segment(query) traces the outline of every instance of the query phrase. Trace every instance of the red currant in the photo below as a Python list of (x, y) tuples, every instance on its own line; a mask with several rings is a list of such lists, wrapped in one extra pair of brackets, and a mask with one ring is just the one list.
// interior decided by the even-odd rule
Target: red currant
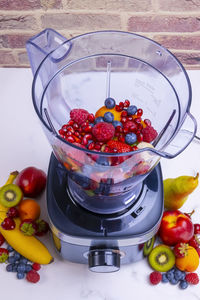
[(8, 216), (6, 217), (14, 218), (19, 216), (19, 212), (17, 208), (16, 207), (13, 207), (9, 208), (9, 209), (6, 214)]
[(194, 234), (200, 234), (200, 224), (194, 224)]
[(15, 227), (15, 223), (13, 219), (9, 217), (8, 217), (6, 218), (5, 218), (3, 222), (2, 221), (1, 225), (4, 230), (13, 230)]

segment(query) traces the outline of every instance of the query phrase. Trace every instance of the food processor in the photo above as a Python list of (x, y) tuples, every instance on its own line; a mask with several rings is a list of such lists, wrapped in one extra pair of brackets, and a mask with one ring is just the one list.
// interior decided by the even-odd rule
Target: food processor
[[(53, 149), (49, 164), (47, 188), (47, 206), (50, 225), (55, 246), (63, 259), (78, 263), (88, 264), (90, 270), (96, 272), (112, 272), (120, 269), (120, 264), (132, 263), (141, 259), (146, 255), (160, 224), (163, 212), (163, 192), (162, 173), (159, 161), (161, 157), (170, 159), (180, 154), (189, 144), (195, 135), (197, 126), (194, 118), (189, 111), (191, 103), (191, 86), (187, 73), (181, 64), (172, 53), (154, 41), (140, 35), (127, 32), (115, 31), (103, 31), (87, 33), (68, 40), (53, 29), (46, 29), (37, 35), (29, 39), (26, 46), (32, 70), (34, 76), (32, 90), (33, 104), (47, 138)], [(94, 114), (104, 103), (107, 97), (112, 97), (118, 102), (128, 99), (131, 103), (143, 109), (143, 116), (151, 121), (158, 134), (157, 138), (153, 142), (138, 150), (126, 153), (109, 153), (90, 150), (76, 143), (69, 143), (59, 135), (59, 130), (70, 118), (70, 111), (75, 108), (82, 108)]]

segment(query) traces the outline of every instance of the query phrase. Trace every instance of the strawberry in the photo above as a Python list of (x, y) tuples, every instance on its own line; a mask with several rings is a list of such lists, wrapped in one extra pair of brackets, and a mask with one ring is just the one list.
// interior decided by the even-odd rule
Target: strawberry
[(20, 229), (23, 234), (29, 236), (30, 236), (34, 235), (37, 231), (37, 225), (35, 221), (31, 219), (25, 219), (21, 222), (20, 227)]
[(89, 112), (84, 109), (74, 109), (70, 111), (70, 118), (79, 125), (80, 125), (84, 122), (86, 121), (90, 114), (89, 113)]
[(4, 248), (0, 248), (0, 263), (4, 263), (8, 258), (9, 256), (9, 251), (8, 250)]
[(195, 285), (199, 283), (199, 278), (197, 273), (188, 273), (187, 275), (186, 273), (185, 280), (190, 284), (191, 284)]
[(47, 222), (43, 220), (36, 220), (37, 227), (37, 231), (36, 231), (35, 235), (40, 236), (42, 236), (46, 234), (49, 230), (49, 226)]
[(107, 143), (108, 147), (112, 150), (113, 149), (117, 149), (117, 151), (118, 153), (131, 152), (132, 150), (131, 146), (125, 143), (117, 141), (111, 140)]
[(181, 258), (186, 256), (187, 254), (188, 248), (188, 244), (184, 243), (179, 243), (177, 244), (176, 244), (173, 250), (174, 253), (177, 258)]
[(3, 243), (5, 242), (5, 239), (1, 233), (0, 234), (0, 246), (4, 244)]

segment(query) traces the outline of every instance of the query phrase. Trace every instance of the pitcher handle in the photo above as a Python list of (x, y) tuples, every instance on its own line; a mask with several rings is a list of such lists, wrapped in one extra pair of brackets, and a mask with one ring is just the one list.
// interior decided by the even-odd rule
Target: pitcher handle
[(193, 115), (189, 112), (187, 112), (184, 120), (177, 133), (173, 138), (173, 139), (165, 149), (162, 153), (162, 151), (157, 151), (157, 153), (163, 157), (168, 158), (173, 158), (177, 156), (190, 144), (194, 137), (196, 133), (197, 129), (197, 124), (196, 120)]

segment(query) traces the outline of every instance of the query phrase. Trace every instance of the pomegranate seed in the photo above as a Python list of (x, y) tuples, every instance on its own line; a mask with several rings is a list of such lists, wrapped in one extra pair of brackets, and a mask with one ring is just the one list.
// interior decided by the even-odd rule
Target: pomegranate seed
[(120, 133), (123, 132), (123, 128), (120, 126), (116, 126), (115, 129), (115, 131), (119, 133), (120, 131)]
[(88, 125), (88, 121), (86, 121), (82, 123), (81, 126), (82, 128)]
[(143, 113), (143, 110), (142, 109), (138, 109), (137, 112), (137, 116), (141, 117)]
[(124, 108), (124, 104), (125, 103), (121, 102), (119, 104), (120, 107)]
[(115, 109), (116, 111), (121, 112), (123, 109), (121, 106), (117, 105), (116, 104)]
[(83, 141), (79, 138), (75, 136), (73, 136), (75, 140), (75, 142), (81, 144), (81, 141)]
[(144, 141), (143, 140), (143, 136), (142, 133), (138, 132), (136, 133), (137, 137), (137, 141), (140, 142)]
[(138, 125), (134, 124), (133, 125), (129, 127), (129, 131), (132, 132), (134, 132), (134, 134), (137, 130), (137, 126)]
[(72, 125), (74, 129), (78, 129), (79, 127), (80, 126), (76, 123), (75, 123)]
[(64, 133), (63, 129), (61, 129), (58, 131), (61, 136), (63, 137), (65, 133)]
[(125, 137), (121, 134), (118, 139), (119, 141), (124, 143), (125, 141)]
[(88, 145), (88, 149), (90, 150), (94, 149), (95, 144), (96, 143), (92, 142)]
[(127, 122), (127, 118), (126, 117), (122, 117), (121, 120), (122, 123), (126, 123)]
[(139, 117), (137, 118), (135, 118), (134, 121), (136, 123), (141, 123), (141, 118)]
[(104, 148), (104, 152), (109, 153), (111, 152), (109, 147), (107, 146)]
[(137, 130), (140, 131), (144, 128), (143, 127), (141, 123), (138, 123), (137, 126)]
[(79, 132), (77, 131), (75, 131), (74, 135), (77, 137), (79, 137)]
[(83, 129), (82, 127), (83, 131), (87, 133), (92, 131), (92, 126), (90, 125), (86, 125), (88, 126), (84, 126)]
[(118, 151), (118, 149), (117, 148), (113, 148), (112, 151), (113, 153), (117, 153)]
[(129, 132), (129, 128), (128, 127), (124, 127), (123, 132), (125, 134), (127, 134)]
[(120, 132), (116, 132), (115, 135), (115, 137), (118, 137), (121, 133)]
[(151, 126), (151, 121), (148, 119), (144, 119), (144, 123), (148, 126)]
[(96, 150), (100, 150), (101, 148), (101, 146), (97, 144), (95, 144), (94, 147)]
[(73, 132), (69, 131), (68, 131), (65, 136), (68, 137), (68, 136), (72, 136), (73, 134)]
[(71, 120), (68, 122), (68, 126), (69, 124), (70, 126), (74, 124), (74, 122), (75, 121)]
[(85, 136), (84, 137), (88, 139), (86, 140), (92, 139), (92, 135), (90, 134), (85, 134)]
[(62, 129), (65, 133), (67, 130), (68, 126), (69, 125), (65, 124), (62, 126)]
[[(75, 132), (73, 127), (69, 126), (67, 129), (68, 133), (69, 131), (73, 133)], [(73, 126), (74, 126), (74, 125), (73, 124)]]
[(129, 107), (130, 103), (130, 101), (129, 100), (125, 100), (124, 103), (124, 107)]
[(121, 116), (122, 117), (126, 117), (128, 115), (127, 111), (123, 110), (125, 111), (122, 111)]
[(74, 137), (73, 136), (69, 136), (65, 139), (70, 143), (74, 143), (75, 141)]
[(127, 117), (128, 122), (129, 121), (133, 121), (133, 120), (132, 116), (128, 116), (130, 117)]
[(138, 150), (138, 147), (137, 146), (133, 146), (132, 149), (134, 151)]
[(89, 113), (88, 120), (91, 124), (92, 123), (94, 122), (95, 118), (93, 114), (91, 113), (90, 115)]
[(200, 224), (196, 224), (198, 223), (194, 224), (194, 234), (200, 234)]

